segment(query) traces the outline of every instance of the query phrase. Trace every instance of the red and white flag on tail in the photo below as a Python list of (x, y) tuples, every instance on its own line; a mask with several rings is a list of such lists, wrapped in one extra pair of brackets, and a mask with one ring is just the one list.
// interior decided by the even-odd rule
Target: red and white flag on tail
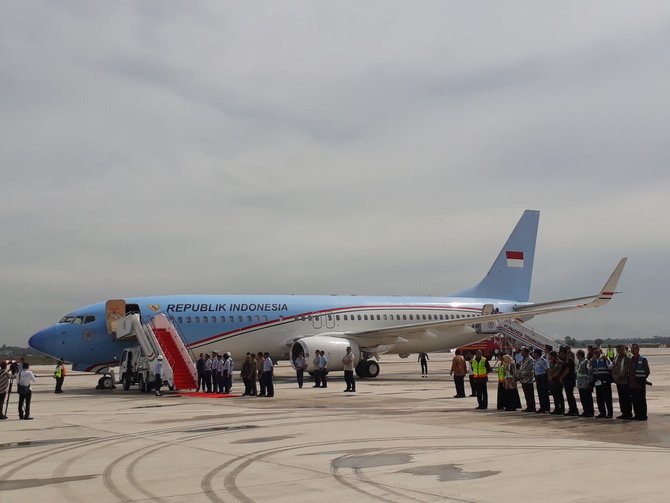
[(524, 268), (524, 255), (522, 251), (506, 251), (507, 267), (520, 268)]

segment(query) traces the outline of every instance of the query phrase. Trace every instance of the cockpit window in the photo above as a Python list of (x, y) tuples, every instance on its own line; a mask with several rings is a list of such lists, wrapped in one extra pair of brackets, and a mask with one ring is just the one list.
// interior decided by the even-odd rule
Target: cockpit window
[(95, 315), (66, 315), (57, 323), (66, 324), (86, 324), (95, 322)]

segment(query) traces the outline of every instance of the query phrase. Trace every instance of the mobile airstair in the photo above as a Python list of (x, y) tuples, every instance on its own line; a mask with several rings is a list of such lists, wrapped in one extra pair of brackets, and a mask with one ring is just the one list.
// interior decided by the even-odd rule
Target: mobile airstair
[(115, 325), (116, 331), (115, 340), (125, 340), (136, 339), (142, 351), (142, 355), (153, 368), (159, 354), (163, 356), (163, 372), (164, 380), (168, 381), (171, 388), (178, 389), (197, 389), (197, 373), (195, 365), (185, 345), (176, 328), (164, 314), (159, 314), (150, 319), (147, 323), (143, 324), (138, 314), (133, 313), (117, 319)]
[(551, 338), (544, 334), (520, 322), (511, 320), (505, 320), (498, 324), (497, 330), (503, 340), (501, 340), (501, 347), (508, 348), (518, 348), (521, 346), (544, 349), (548, 345), (557, 349), (561, 342)]

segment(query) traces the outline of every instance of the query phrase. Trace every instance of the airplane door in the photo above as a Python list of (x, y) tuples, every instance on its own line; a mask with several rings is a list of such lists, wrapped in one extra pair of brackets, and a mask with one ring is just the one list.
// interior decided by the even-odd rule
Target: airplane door
[(322, 316), (318, 315), (313, 315), (312, 318), (313, 323), (313, 327), (316, 329), (321, 329), (323, 325), (323, 323)]
[(115, 299), (106, 301), (106, 323), (108, 334), (112, 334), (116, 332), (116, 324), (118, 319), (126, 315), (126, 303), (124, 299)]
[(335, 320), (334, 315), (330, 314), (326, 315), (324, 315), (324, 321), (327, 328), (334, 328), (335, 326)]

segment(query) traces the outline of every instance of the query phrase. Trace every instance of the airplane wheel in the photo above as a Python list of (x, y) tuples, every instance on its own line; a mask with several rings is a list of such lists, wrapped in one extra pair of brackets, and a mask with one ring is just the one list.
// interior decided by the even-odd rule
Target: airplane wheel
[(376, 361), (372, 360), (369, 360), (365, 363), (367, 363), (367, 371), (368, 377), (375, 378), (379, 375), (380, 369), (379, 365)]
[(356, 368), (356, 372), (357, 376), (362, 378), (369, 377), (367, 366), (367, 361), (363, 360), (357, 364)]
[(105, 376), (100, 379), (99, 383), (103, 390), (104, 389), (112, 389), (113, 387), (113, 381), (111, 377), (112, 376)]

